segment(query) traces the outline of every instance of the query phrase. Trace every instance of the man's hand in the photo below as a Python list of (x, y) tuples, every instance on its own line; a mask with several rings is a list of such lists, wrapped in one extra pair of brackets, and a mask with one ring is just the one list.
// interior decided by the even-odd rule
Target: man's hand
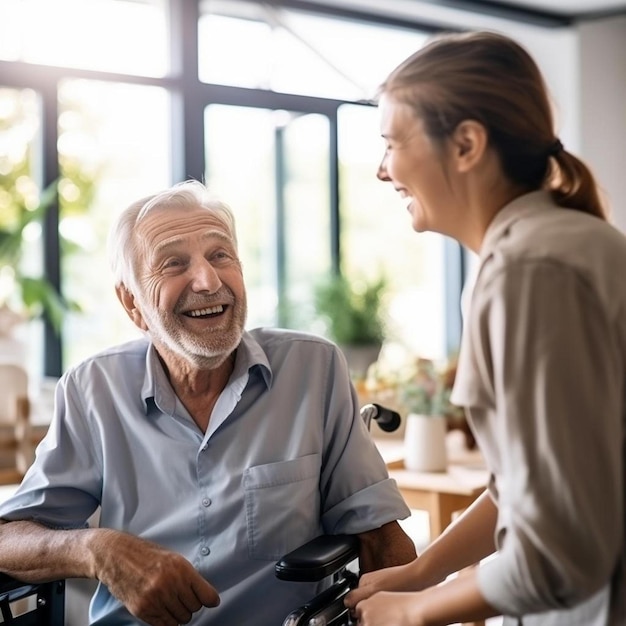
[(131, 614), (152, 626), (175, 626), (188, 623), (194, 613), (204, 607), (216, 607), (220, 601), (218, 593), (196, 570), (185, 558), (156, 544), (122, 532), (107, 530), (101, 530), (93, 544), (95, 576), (124, 604)]

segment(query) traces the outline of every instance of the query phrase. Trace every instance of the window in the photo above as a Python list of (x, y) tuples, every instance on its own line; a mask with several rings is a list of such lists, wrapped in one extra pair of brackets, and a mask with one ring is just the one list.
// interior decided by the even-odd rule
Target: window
[(14, 190), (18, 173), (35, 189), (59, 180), (59, 207), (34, 233), (29, 256), (68, 300), (81, 308), (66, 315), (60, 336), (41, 323), (28, 325), (39, 330), (28, 339), (45, 375), (55, 375), (95, 351), (138, 334), (116, 299), (105, 253), (106, 236), (113, 217), (130, 202), (183, 178), (205, 179), (211, 188), (234, 208), (250, 305), (249, 326), (278, 325), (317, 331), (312, 306), (314, 283), (330, 272), (340, 270), (350, 277), (384, 272), (391, 280), (390, 311), (395, 347), (443, 357), (446, 344), (446, 252), (441, 237), (412, 234), (400, 202), (392, 190), (374, 177), (382, 153), (376, 109), (368, 101), (387, 72), (424, 42), (425, 31), (328, 14), (240, 0), (20, 0), (0, 3), (0, 159), (3, 193)]
[(3, 0), (0, 4), (0, 58), (11, 61), (24, 61), (28, 63), (152, 76), (164, 76), (169, 69), (165, 4), (157, 0), (53, 0)]
[(139, 332), (130, 322), (116, 298), (106, 250), (106, 236), (114, 217), (132, 201), (170, 184), (170, 103), (168, 94), (163, 88), (109, 82), (68, 79), (59, 84), (59, 134), (58, 145), (64, 200), (61, 204), (59, 230), (66, 243), (63, 251), (61, 271), (64, 296), (80, 305), (80, 311), (69, 313), (64, 325), (63, 362), (72, 364), (113, 343), (136, 336)]
[(207, 183), (233, 206), (238, 222), (239, 244), (249, 296), (249, 327), (278, 324), (293, 327), (302, 327), (311, 321), (311, 284), (330, 271), (329, 146), (329, 125), (326, 116), (244, 107), (210, 105), (206, 113)]
[(347, 275), (359, 275), (371, 278), (384, 274), (390, 283), (388, 336), (386, 350), (391, 350), (401, 358), (403, 352), (436, 358), (445, 356), (446, 319), (445, 314), (444, 237), (430, 233), (416, 233), (411, 229), (405, 203), (390, 185), (381, 183), (375, 175), (384, 150), (384, 143), (379, 135), (379, 119), (375, 108), (346, 104), (339, 108), (339, 151), (341, 182), (342, 249), (344, 253), (344, 268)]
[(299, 94), (349, 100), (369, 100), (390, 69), (421, 46), (426, 36), (424, 32), (321, 15), (289, 9), (267, 3), (205, 0), (201, 5), (201, 16), (199, 24), (199, 75), (204, 82), (272, 90), (278, 92)]
[[(0, 231), (4, 235), (16, 231), (25, 217), (39, 205), (39, 193), (32, 176), (38, 164), (36, 147), (39, 142), (41, 127), (39, 94), (31, 89), (0, 88)], [(29, 221), (23, 232), (21, 246), (13, 255), (7, 250), (4, 237), (0, 249), (1, 258), (6, 264), (0, 266), (0, 306), (7, 306), (22, 315), (23, 299), (19, 275), (39, 279), (43, 274), (41, 220)], [(0, 343), (5, 342), (5, 348), (16, 360), (34, 371), (40, 371), (38, 367), (42, 360), (43, 345), (42, 340), (43, 336), (41, 324), (33, 323), (18, 326), (12, 338), (0, 331)]]

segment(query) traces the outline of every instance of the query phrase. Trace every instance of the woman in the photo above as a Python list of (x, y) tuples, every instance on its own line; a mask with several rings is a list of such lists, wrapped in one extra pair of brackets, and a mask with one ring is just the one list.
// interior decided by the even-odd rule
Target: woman
[[(396, 68), (380, 88), (379, 106), (386, 149), (378, 174), (407, 199), (414, 230), (447, 234), (479, 255), (480, 264), (465, 325), (453, 402), (463, 405), (491, 475), (486, 492), (412, 563), (365, 575), (346, 601), (363, 626), (390, 626), (447, 624), (504, 615), (504, 624), (588, 626), (626, 624), (625, 472), (626, 308), (626, 238), (607, 222), (595, 182), (587, 167), (564, 148), (555, 133), (550, 103), (542, 76), (528, 53), (508, 38), (491, 32), (441, 35)], [(480, 566), (451, 575), (484, 559)]]

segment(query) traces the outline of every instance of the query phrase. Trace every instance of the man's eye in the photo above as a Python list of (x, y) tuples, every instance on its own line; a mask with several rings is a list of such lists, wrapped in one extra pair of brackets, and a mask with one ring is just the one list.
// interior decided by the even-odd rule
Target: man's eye
[(222, 250), (214, 252), (211, 257), (213, 262), (222, 262), (230, 260), (233, 258), (232, 255), (225, 251)]
[(163, 265), (164, 268), (174, 268), (178, 267), (182, 265), (182, 261), (179, 259), (174, 259), (168, 259)]

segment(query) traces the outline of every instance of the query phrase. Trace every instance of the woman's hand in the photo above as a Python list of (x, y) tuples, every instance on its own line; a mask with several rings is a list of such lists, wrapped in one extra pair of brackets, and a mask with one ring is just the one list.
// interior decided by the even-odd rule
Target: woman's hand
[(367, 598), (380, 591), (408, 591), (417, 589), (413, 583), (412, 563), (383, 569), (364, 574), (360, 579), (358, 587), (347, 594), (344, 603), (349, 609), (354, 609), (359, 602)]
[(352, 615), (356, 617), (358, 626), (421, 626), (422, 622), (419, 613), (419, 593), (406, 593), (380, 592), (358, 603)]

